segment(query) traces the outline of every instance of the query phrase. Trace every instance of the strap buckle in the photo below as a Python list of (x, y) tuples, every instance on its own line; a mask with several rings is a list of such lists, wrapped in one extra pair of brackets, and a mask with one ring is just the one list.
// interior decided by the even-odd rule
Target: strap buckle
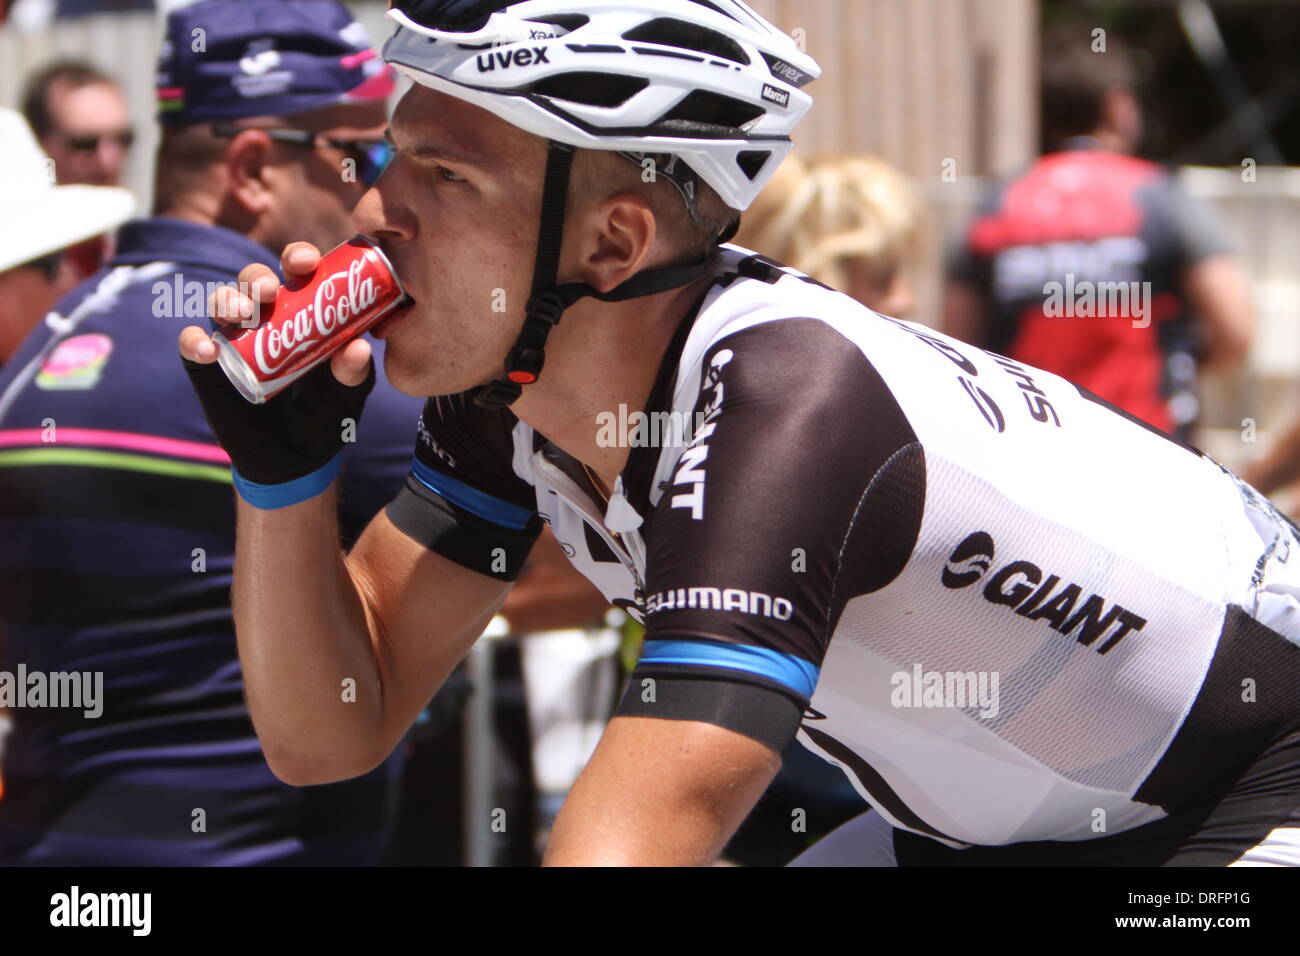
[(568, 304), (562, 296), (554, 289), (547, 289), (533, 295), (529, 300), (526, 307), (525, 314), (527, 319), (537, 319), (546, 323), (550, 327), (557, 325)]
[(516, 346), (511, 352), (507, 359), (506, 368), (506, 378), (511, 382), (520, 385), (531, 384), (539, 378), (545, 361), (545, 354), (542, 348), (536, 347)]

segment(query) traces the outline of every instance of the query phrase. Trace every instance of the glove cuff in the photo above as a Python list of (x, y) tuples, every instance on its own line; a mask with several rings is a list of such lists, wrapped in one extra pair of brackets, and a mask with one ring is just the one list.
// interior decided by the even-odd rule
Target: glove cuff
[(303, 476), (284, 483), (272, 484), (260, 484), (244, 478), (236, 469), (232, 468), (233, 484), (240, 497), (254, 507), (264, 510), (277, 510), (314, 498), (326, 490), (341, 471), (343, 450), (337, 454), (321, 467)]

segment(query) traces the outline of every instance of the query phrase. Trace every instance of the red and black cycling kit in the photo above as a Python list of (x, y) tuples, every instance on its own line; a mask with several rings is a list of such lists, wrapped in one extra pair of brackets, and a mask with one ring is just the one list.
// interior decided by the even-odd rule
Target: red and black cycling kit
[(1184, 192), (1163, 167), (1142, 159), (1086, 146), (1090, 141), (1082, 137), (1064, 150), (1041, 157), (1028, 170), (990, 191), (954, 249), (949, 273), (980, 291), (990, 308), (987, 332), (979, 343), (1019, 361), (1066, 377), (1163, 430), (1184, 437), (1200, 411), (1195, 389), (1196, 364), (1203, 345), (1181, 290), (1183, 270), (1201, 260), (1232, 249), (1210, 208)]

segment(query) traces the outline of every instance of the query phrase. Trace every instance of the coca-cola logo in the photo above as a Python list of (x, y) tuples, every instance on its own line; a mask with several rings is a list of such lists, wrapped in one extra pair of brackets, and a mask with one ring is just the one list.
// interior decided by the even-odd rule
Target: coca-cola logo
[(256, 330), (253, 346), (253, 356), (258, 369), (265, 375), (275, 374), (291, 363), (295, 356), (309, 350), (355, 318), (365, 313), (377, 301), (378, 292), (372, 275), (364, 275), (363, 258), (351, 262), (346, 270), (334, 273), (316, 283), (314, 300), (285, 320), (266, 323)]

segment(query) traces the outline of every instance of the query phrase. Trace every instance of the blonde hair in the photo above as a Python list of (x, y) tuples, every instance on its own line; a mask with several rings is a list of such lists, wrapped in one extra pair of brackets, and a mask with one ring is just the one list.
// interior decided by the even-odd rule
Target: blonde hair
[(841, 291), (849, 287), (849, 264), (855, 260), (863, 264), (873, 282), (886, 286), (899, 270), (914, 241), (919, 219), (919, 208), (905, 177), (884, 161), (872, 156), (833, 156), (804, 158), (789, 156), (744, 216), (735, 242), (787, 264)]

